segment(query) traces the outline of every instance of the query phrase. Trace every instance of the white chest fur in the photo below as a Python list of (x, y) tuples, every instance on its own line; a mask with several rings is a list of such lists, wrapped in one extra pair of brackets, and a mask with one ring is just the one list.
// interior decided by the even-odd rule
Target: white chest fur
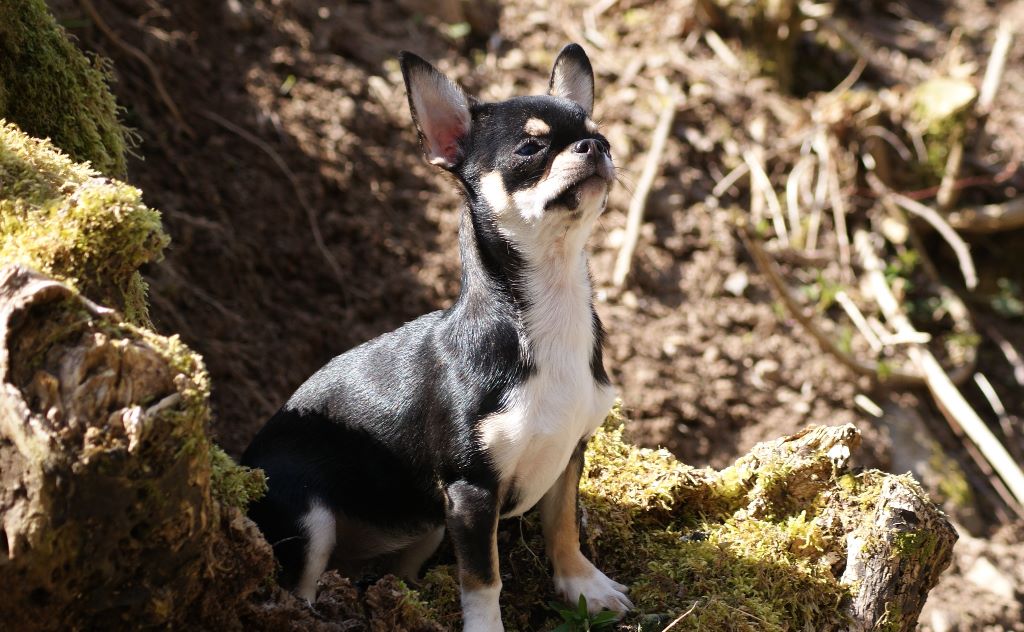
[(516, 505), (505, 515), (518, 515), (535, 505), (561, 475), (579, 441), (593, 432), (603, 421), (614, 400), (615, 392), (611, 387), (598, 384), (593, 377), (590, 364), (594, 343), (594, 335), (590, 301), (591, 289), (582, 252), (578, 252), (578, 258), (567, 266), (565, 261), (537, 262), (527, 288), (530, 305), (523, 317), (536, 373), (514, 390), (506, 400), (504, 410), (484, 420), (481, 426), (481, 437), (505, 487), (511, 483), (516, 493)]

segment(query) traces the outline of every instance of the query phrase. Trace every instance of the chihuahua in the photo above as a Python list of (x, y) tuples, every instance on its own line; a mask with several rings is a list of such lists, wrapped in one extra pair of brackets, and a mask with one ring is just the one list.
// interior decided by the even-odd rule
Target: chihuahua
[(495, 103), (479, 102), (422, 58), (404, 51), (399, 57), (412, 114), (427, 159), (454, 177), (466, 201), (459, 232), (462, 267), (460, 295), (450, 308), (428, 314), (338, 356), (309, 378), (257, 434), (241, 462), (267, 472), (269, 491), (249, 512), (271, 543), (281, 567), (280, 583), (312, 603), (319, 575), (330, 565), (349, 571), (371, 560), (384, 560), (386, 570), (412, 580), (449, 532), (458, 563), (464, 631), (503, 630), (499, 606), (500, 578), (496, 540), (498, 521), (538, 506), (557, 593), (574, 604), (582, 594), (591, 611), (631, 609), (626, 587), (603, 575), (580, 551), (577, 493), (586, 442), (608, 413), (615, 397), (602, 360), (603, 328), (594, 308), (585, 243), (606, 202), (615, 174), (609, 144), (592, 119), (594, 80), (591, 63), (580, 45), (564, 47), (554, 63), (547, 95), (518, 97)]

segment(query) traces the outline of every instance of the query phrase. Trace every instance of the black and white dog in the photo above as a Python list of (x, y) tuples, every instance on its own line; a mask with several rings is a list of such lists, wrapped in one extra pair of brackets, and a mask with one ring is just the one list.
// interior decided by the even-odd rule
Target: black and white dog
[(431, 65), (409, 52), (400, 57), (411, 109), (427, 159), (454, 176), (466, 200), (459, 234), (463, 267), (461, 293), (450, 309), (431, 313), (338, 356), (307, 380), (256, 436), (241, 462), (266, 471), (270, 491), (249, 511), (272, 544), (282, 568), (280, 582), (312, 602), (319, 575), (331, 564), (349, 570), (368, 560), (384, 560), (392, 572), (413, 580), (448, 528), (458, 560), (465, 631), (502, 630), (496, 532), (499, 519), (519, 515), (538, 504), (557, 591), (573, 603), (583, 594), (590, 609), (623, 612), (632, 607), (624, 586), (609, 579), (580, 553), (576, 498), (586, 441), (606, 416), (615, 396), (602, 362), (603, 328), (594, 310), (585, 243), (604, 207), (615, 172), (608, 143), (591, 117), (594, 99), (593, 70), (583, 48), (574, 44), (563, 49), (554, 64), (547, 95), (519, 97), (496, 103), (479, 103)]

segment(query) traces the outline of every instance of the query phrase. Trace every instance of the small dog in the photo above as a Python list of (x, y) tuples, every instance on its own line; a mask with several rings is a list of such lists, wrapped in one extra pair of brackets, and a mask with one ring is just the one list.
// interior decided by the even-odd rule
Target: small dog
[(249, 512), (272, 544), (281, 566), (281, 583), (313, 602), (317, 579), (329, 564), (351, 570), (371, 559), (384, 560), (387, 570), (412, 580), (449, 531), (458, 561), (465, 631), (502, 630), (496, 532), (499, 519), (519, 515), (538, 504), (556, 591), (573, 604), (583, 594), (591, 611), (631, 609), (626, 587), (605, 576), (580, 552), (577, 495), (586, 441), (606, 417), (615, 396), (602, 362), (603, 327), (593, 307), (585, 243), (605, 204), (615, 174), (609, 144), (592, 119), (594, 81), (591, 63), (580, 45), (564, 47), (554, 63), (547, 95), (519, 97), (496, 103), (478, 102), (422, 58), (404, 51), (400, 60), (413, 117), (427, 159), (453, 176), (467, 201), (460, 225), (461, 292), (451, 308), (431, 313), (336, 357), (307, 380), (257, 434), (241, 462), (266, 471), (270, 491)]

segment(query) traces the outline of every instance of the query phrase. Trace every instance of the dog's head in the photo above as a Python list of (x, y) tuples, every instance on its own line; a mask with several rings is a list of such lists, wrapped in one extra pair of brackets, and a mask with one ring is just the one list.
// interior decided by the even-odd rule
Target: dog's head
[(563, 49), (554, 63), (547, 95), (518, 97), (495, 103), (482, 103), (466, 95), (460, 87), (427, 62), (408, 52), (400, 57), (411, 109), (427, 159), (452, 173), (464, 185), (473, 213), (482, 214), (516, 244), (529, 247), (540, 235), (560, 226), (589, 226), (603, 210), (615, 175), (609, 144), (591, 118), (594, 100), (594, 77), (590, 62), (580, 45), (570, 44)]

